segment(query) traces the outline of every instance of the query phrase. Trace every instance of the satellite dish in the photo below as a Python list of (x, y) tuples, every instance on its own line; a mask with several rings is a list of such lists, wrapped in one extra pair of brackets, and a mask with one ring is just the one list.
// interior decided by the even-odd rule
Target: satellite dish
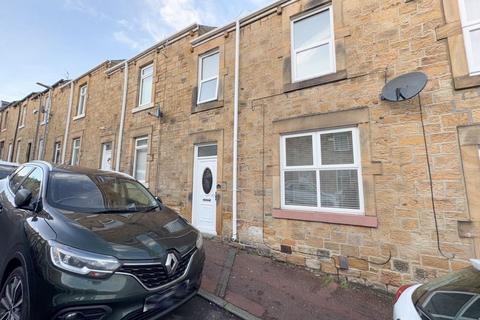
[(425, 87), (427, 83), (428, 79), (426, 75), (422, 72), (413, 72), (406, 74), (402, 75), (388, 82), (384, 87), (381, 95), (381, 99), (392, 102), (398, 102), (408, 100), (418, 95)]

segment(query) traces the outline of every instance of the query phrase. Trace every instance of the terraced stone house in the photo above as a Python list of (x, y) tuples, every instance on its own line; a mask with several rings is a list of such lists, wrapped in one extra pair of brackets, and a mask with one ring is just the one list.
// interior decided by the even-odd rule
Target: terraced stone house
[[(422, 281), (468, 265), (468, 258), (480, 258), (480, 31), (480, 2), (473, 0), (282, 0), (222, 27), (214, 28), (193, 24), (126, 61), (106, 61), (73, 80), (58, 81), (52, 88), (7, 105), (1, 112), (0, 153), (3, 160), (25, 161), (33, 159), (126, 172), (141, 181), (204, 232), (240, 242), (283, 261), (377, 285), (389, 290), (408, 282)], [(405, 102), (392, 103), (379, 99), (384, 84), (397, 76), (418, 70), (426, 74), (429, 81), (420, 96)]]

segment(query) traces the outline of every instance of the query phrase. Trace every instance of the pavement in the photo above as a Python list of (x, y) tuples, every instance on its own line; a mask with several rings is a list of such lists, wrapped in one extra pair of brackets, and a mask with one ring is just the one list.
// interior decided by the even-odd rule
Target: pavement
[(241, 320), (241, 318), (235, 316), (229, 312), (213, 303), (199, 296), (196, 296), (190, 301), (162, 318), (161, 320)]
[[(216, 240), (205, 240), (206, 259), (200, 296), (242, 319), (254, 320), (258, 319), (273, 320), (309, 319), (322, 320), (383, 320), (392, 318), (392, 297), (372, 289), (344, 282), (337, 282), (334, 276), (313, 273), (302, 268), (275, 261), (267, 257), (258, 256)], [(200, 317), (197, 319), (216, 319), (218, 318)], [(221, 319), (237, 319), (225, 317)]]

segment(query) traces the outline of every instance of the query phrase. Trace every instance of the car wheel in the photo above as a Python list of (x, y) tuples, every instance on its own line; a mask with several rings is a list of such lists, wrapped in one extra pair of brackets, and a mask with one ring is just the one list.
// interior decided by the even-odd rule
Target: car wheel
[(28, 318), (29, 306), (28, 291), (25, 273), (22, 267), (18, 267), (11, 272), (4, 284), (0, 294), (0, 320), (27, 320)]

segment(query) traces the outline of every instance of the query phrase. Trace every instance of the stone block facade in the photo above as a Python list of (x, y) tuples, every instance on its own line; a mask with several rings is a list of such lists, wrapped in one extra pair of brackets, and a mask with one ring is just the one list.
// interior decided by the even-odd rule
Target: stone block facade
[[(351, 279), (391, 289), (406, 283), (426, 280), (466, 266), (470, 258), (480, 258), (480, 234), (476, 228), (480, 223), (480, 157), (480, 75), (470, 72), (458, 0), (281, 0), (240, 20), (238, 123), (237, 241), (258, 248), (280, 260), (329, 273), (339, 273)], [(232, 204), (235, 94), (236, 31), (234, 23), (215, 29), (194, 24), (126, 61), (107, 61), (74, 80), (59, 82), (44, 92), (33, 94), (0, 111), (3, 120), (9, 112), (6, 128), (2, 125), (0, 140), (4, 145), (1, 158), (7, 160), (8, 145), (20, 141), (20, 162), (40, 158), (67, 164), (72, 162), (73, 141), (80, 138), (79, 165), (102, 169), (104, 144), (111, 144), (110, 168), (142, 178), (152, 192), (196, 225), (202, 221), (197, 212), (199, 146), (216, 145), (215, 189), (213, 227), (216, 234), (226, 239), (232, 238), (234, 208)], [(323, 141), (322, 131), (351, 130), (358, 147), (358, 184), (361, 188), (358, 210), (306, 209), (285, 205), (286, 186), (283, 163), (285, 152), (282, 142), (290, 135), (309, 134)], [(334, 71), (304, 80), (294, 81), (297, 58), (292, 42), (294, 21), (323, 11), (331, 13)], [(393, 103), (381, 100), (380, 94), (385, 82), (399, 75), (419, 70), (427, 75), (429, 81), (420, 96), (408, 101)], [(217, 54), (216, 99), (199, 104), (203, 76), (203, 56)], [(87, 88), (84, 116), (77, 114), (85, 84)], [(26, 108), (25, 126), (21, 129), (17, 124), (22, 106)], [(339, 256), (346, 257), (349, 270), (339, 270)], [(44, 108), (50, 109), (48, 122), (41, 125)], [(60, 143), (62, 156), (55, 158), (55, 143)], [(38, 152), (41, 138), (46, 137), (43, 155)], [(331, 199), (333, 195), (319, 192), (318, 199)], [(151, 80), (151, 92), (144, 91), (145, 83)], [(32, 150), (29, 157), (25, 149), (30, 142)], [(148, 103), (142, 104), (144, 97), (152, 95)]]

